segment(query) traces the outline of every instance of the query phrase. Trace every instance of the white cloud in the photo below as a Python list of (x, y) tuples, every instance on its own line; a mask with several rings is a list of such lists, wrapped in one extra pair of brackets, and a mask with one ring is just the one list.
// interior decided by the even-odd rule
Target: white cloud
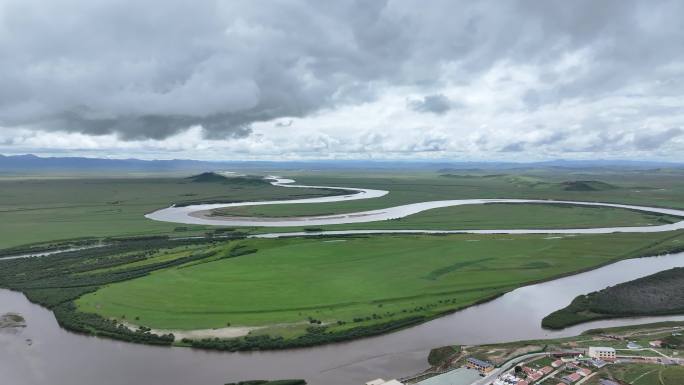
[(411, 1), (317, 3), (294, 0), (264, 6), (247, 1), (201, 3), (55, 0), (48, 3), (36, 0), (6, 0), (0, 6), (0, 85), (0, 153), (80, 154), (125, 157), (186, 157), (208, 159), (390, 158), (511, 159), (526, 160), (563, 157), (648, 158), (684, 161), (684, 110), (680, 99), (684, 88), (684, 53), (671, 44), (684, 39), (678, 20), (684, 8), (681, 2), (667, 1), (646, 5), (637, 1), (462, 2), (436, 1), (417, 8)]

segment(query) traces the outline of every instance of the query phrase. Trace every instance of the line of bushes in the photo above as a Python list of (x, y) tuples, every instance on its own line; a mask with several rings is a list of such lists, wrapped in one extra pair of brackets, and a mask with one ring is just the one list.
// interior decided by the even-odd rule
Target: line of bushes
[(428, 363), (432, 366), (440, 366), (448, 363), (448, 361), (461, 353), (461, 346), (456, 346), (450, 345), (442, 347), (431, 349), (428, 356)]
[(287, 380), (259, 380), (243, 381), (235, 383), (228, 383), (224, 385), (307, 385), (306, 381), (301, 379), (289, 379)]
[(230, 351), (273, 350), (308, 347), (328, 343), (339, 342), (386, 333), (395, 330), (420, 323), (425, 320), (425, 316), (416, 316), (373, 325), (361, 326), (343, 330), (335, 331), (328, 330), (327, 326), (312, 326), (308, 328), (306, 334), (290, 339), (286, 339), (282, 337), (273, 337), (268, 335), (248, 336), (231, 339), (210, 338), (197, 340), (183, 339), (182, 342), (196, 348)]
[(159, 335), (153, 334), (149, 328), (140, 327), (136, 330), (132, 330), (125, 326), (114, 321), (102, 317), (96, 314), (79, 312), (73, 302), (68, 302), (58, 305), (52, 309), (60, 326), (68, 330), (79, 333), (88, 334), (131, 342), (158, 345), (171, 345), (174, 341), (176, 337), (172, 334)]
[[(116, 321), (107, 319), (95, 314), (79, 312), (73, 301), (85, 294), (95, 291), (104, 285), (137, 278), (147, 275), (153, 271), (168, 268), (206, 259), (212, 257), (216, 252), (196, 252), (176, 259), (126, 268), (126, 265), (144, 260), (151, 257), (160, 250), (181, 246), (203, 244), (214, 245), (217, 241), (204, 239), (194, 239), (174, 240), (158, 237), (108, 240), (111, 244), (98, 248), (58, 253), (46, 257), (0, 260), (0, 286), (23, 292), (31, 302), (37, 303), (52, 310), (60, 326), (72, 331), (133, 342), (158, 345), (171, 345), (174, 341), (174, 335), (154, 335), (149, 328), (141, 327), (134, 331)], [(117, 266), (118, 270), (106, 270)]]
[(95, 244), (99, 240), (92, 238), (84, 238), (82, 239), (77, 239), (43, 244), (18, 246), (10, 248), (0, 249), (0, 258), (17, 255), (34, 254), (63, 250), (78, 247), (83, 247)]

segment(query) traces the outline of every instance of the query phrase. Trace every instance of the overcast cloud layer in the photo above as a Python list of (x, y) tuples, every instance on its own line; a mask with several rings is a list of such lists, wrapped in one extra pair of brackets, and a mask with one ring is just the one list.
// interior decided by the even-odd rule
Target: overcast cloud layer
[(684, 160), (684, 1), (654, 1), (303, 1), (49, 0), (0, 0), (0, 152), (220, 159), (343, 158), (448, 158), (459, 159), (626, 158)]

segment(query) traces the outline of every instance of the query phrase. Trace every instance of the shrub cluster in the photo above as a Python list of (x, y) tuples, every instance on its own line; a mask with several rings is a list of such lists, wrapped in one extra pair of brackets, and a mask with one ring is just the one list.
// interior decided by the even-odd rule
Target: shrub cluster
[(282, 337), (273, 337), (268, 335), (248, 336), (232, 339), (226, 339), (212, 338), (197, 340), (184, 339), (183, 342), (195, 348), (199, 348), (229, 351), (268, 350), (308, 347), (325, 343), (338, 342), (385, 333), (419, 323), (426, 318), (422, 316), (417, 316), (373, 325), (362, 326), (336, 331), (331, 331), (325, 326), (312, 326), (308, 328), (306, 334), (290, 339), (286, 339)]
[(60, 326), (68, 330), (80, 333), (89, 334), (132, 342), (157, 345), (171, 345), (175, 338), (173, 334), (158, 335), (153, 334), (149, 328), (140, 327), (136, 330), (132, 330), (125, 326), (114, 321), (102, 317), (96, 314), (79, 312), (73, 302), (68, 302), (52, 308)]

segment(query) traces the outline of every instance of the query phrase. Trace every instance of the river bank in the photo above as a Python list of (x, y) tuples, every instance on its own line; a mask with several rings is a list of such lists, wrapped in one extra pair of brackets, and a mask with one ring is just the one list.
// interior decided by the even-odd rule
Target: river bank
[[(579, 334), (586, 329), (670, 320), (684, 320), (683, 316), (647, 317), (593, 322), (558, 331), (543, 330), (540, 325), (543, 317), (577, 295), (678, 266), (684, 266), (684, 253), (664, 256), (625, 260), (584, 273), (517, 289), (487, 303), (471, 307), (429, 322), (392, 333), (360, 340), (311, 348), (268, 352), (225, 353), (201, 351), (184, 348), (146, 346), (74, 334), (59, 328), (52, 313), (48, 310), (28, 302), (22, 294), (0, 289), (0, 308), (21, 314), (26, 318), (27, 326), (19, 336), (0, 336), (0, 367), (10, 383), (19, 385), (38, 384), (47, 381), (59, 385), (88, 385), (94, 383), (113, 385), (134, 381), (151, 385), (220, 384), (230, 380), (263, 377), (281, 378), (286, 377), (307, 379), (309, 384), (334, 385), (358, 384), (376, 377), (398, 377), (420, 372), (429, 366), (426, 361), (428, 350), (447, 341), (456, 344), (481, 344), (533, 339), (557, 338)], [(35, 341), (31, 347), (25, 344), (26, 337)]]

